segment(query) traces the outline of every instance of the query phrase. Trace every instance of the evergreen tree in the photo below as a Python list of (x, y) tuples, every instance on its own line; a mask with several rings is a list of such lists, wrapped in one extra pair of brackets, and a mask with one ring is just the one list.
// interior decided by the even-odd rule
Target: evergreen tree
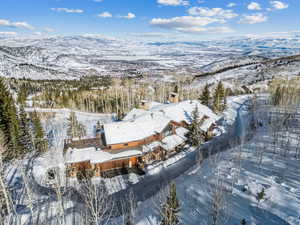
[(262, 190), (256, 194), (257, 205), (258, 204), (262, 201), (260, 200), (263, 200), (265, 196), (265, 188), (262, 188)]
[(34, 111), (31, 116), (31, 119), (33, 127), (34, 139), (34, 143), (35, 149), (39, 152), (44, 152), (47, 150), (48, 144), (46, 139), (45, 138), (45, 134), (39, 117), (36, 111)]
[(0, 128), (3, 133), (5, 136), (6, 143), (5, 143), (8, 148), (10, 152), (10, 154), (8, 154), (8, 160), (19, 156), (21, 150), (19, 144), (19, 136), (20, 138), (19, 129), (19, 120), (17, 114), (17, 112), (14, 100), (11, 95), (6, 86), (3, 79), (0, 79)]
[(174, 183), (172, 183), (170, 187), (170, 191), (165, 203), (162, 207), (162, 218), (161, 225), (175, 225), (179, 224), (179, 219), (178, 214), (180, 210), (180, 207), (179, 202), (177, 197), (176, 184)]
[(203, 104), (209, 107), (210, 105), (211, 98), (210, 93), (209, 86), (210, 85), (206, 84), (202, 93), (202, 94), (199, 99), (201, 102)]
[(192, 110), (191, 118), (191, 122), (188, 127), (189, 131), (189, 132), (187, 135), (189, 141), (191, 145), (196, 146), (197, 146), (202, 143), (203, 137), (203, 133), (201, 129), (200, 128), (202, 122), (199, 115), (199, 111), (197, 105), (193, 111)]
[(224, 87), (221, 81), (220, 81), (217, 86), (215, 90), (213, 102), (213, 107), (215, 111), (219, 112), (223, 111), (226, 107), (226, 99)]
[(277, 87), (275, 92), (272, 97), (272, 101), (274, 105), (279, 105), (282, 97), (282, 89), (279, 87)]
[(86, 131), (83, 125), (80, 123), (79, 122), (74, 112), (72, 112), (71, 111), (70, 116), (68, 119), (68, 125), (67, 134), (71, 139), (76, 138), (80, 138), (86, 136)]
[(32, 150), (33, 146), (32, 139), (32, 137), (30, 133), (30, 127), (28, 118), (23, 106), (21, 105), (19, 110), (20, 126), (20, 145), (22, 146), (24, 154)]
[(21, 105), (25, 105), (25, 104), (27, 97), (27, 89), (25, 87), (21, 86), (19, 90), (17, 98), (17, 102)]

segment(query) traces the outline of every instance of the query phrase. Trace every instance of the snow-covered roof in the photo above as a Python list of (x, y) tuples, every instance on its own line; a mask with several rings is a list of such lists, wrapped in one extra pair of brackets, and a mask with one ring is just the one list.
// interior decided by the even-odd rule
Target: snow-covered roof
[(177, 135), (181, 137), (185, 137), (185, 136), (189, 131), (189, 130), (183, 127), (177, 127), (179, 128), (175, 128), (177, 129), (175, 130)]
[(157, 141), (155, 141), (151, 143), (143, 146), (143, 153), (145, 153), (150, 152), (154, 150), (154, 148), (161, 146), (161, 142)]
[[(209, 128), (219, 117), (215, 114), (207, 107), (203, 105), (198, 101), (193, 101), (189, 100), (178, 103), (167, 104), (163, 104), (152, 102), (153, 107), (148, 110), (138, 109), (134, 109), (127, 114), (123, 121), (108, 124), (104, 124), (104, 128), (106, 141), (107, 145), (125, 143), (141, 140), (149, 137), (154, 134), (159, 133), (167, 126), (170, 121), (180, 122), (185, 121), (186, 123), (190, 123), (192, 119), (191, 116), (196, 107), (198, 107), (199, 114), (199, 118), (202, 118), (204, 116), (209, 117), (204, 122), (201, 127), (202, 131), (207, 131)], [(180, 136), (184, 136), (184, 134)]]
[(73, 163), (86, 162), (90, 161), (91, 156), (92, 152), (96, 151), (95, 147), (88, 147), (90, 148), (74, 149), (69, 148), (67, 152), (66, 151), (65, 159), (66, 163)]
[(192, 119), (191, 115), (197, 106), (198, 107), (199, 115), (200, 119), (201, 118), (205, 115), (212, 119), (217, 120), (219, 117), (210, 109), (206, 106), (201, 104), (199, 101), (193, 100), (189, 100), (181, 102), (178, 103), (166, 104), (154, 107), (150, 110), (153, 112), (153, 111), (158, 112), (168, 117), (172, 120), (176, 122), (179, 122), (184, 121), (188, 123), (190, 123)]
[(201, 127), (202, 130), (207, 131), (211, 124), (220, 118), (213, 112), (213, 111), (206, 106), (201, 104), (199, 101), (193, 100), (189, 100), (177, 103), (165, 104), (160, 104), (150, 108), (149, 110), (144, 110), (134, 109), (128, 113), (124, 120), (124, 121), (131, 120), (137, 121), (138, 120), (143, 120), (144, 116), (148, 115), (163, 116), (171, 121), (180, 122), (184, 121), (189, 124), (193, 118), (191, 116), (196, 107), (198, 107), (199, 114), (199, 118), (203, 118), (201, 117), (206, 116), (210, 119), (205, 120), (204, 124)]
[(184, 143), (187, 139), (188, 138), (181, 137), (178, 135), (170, 135), (172, 136), (168, 136), (164, 138), (161, 142), (161, 147), (168, 151), (174, 150), (175, 148), (176, 147)]
[(106, 162), (109, 161), (124, 158), (129, 158), (135, 156), (140, 156), (143, 152), (139, 149), (135, 149), (125, 150), (121, 152), (116, 153), (112, 153), (101, 150), (96, 150), (96, 148), (73, 149), (71, 149), (70, 147), (67, 152), (65, 158), (66, 163), (72, 163), (89, 162), (93, 164)]
[(134, 149), (130, 150), (126, 150), (118, 153), (112, 153), (101, 151), (95, 151), (92, 156), (93, 156), (90, 161), (93, 164), (102, 163), (108, 161), (115, 160), (123, 158), (127, 158), (135, 156), (139, 156), (143, 153), (139, 150), (135, 150)]
[(213, 123), (214, 125), (215, 120), (212, 118), (207, 118), (209, 119), (205, 119), (201, 125), (201, 127), (200, 125), (201, 130), (207, 131), (211, 126)]
[(133, 121), (124, 121), (106, 124), (104, 124), (105, 137), (107, 145), (114, 144), (125, 143), (144, 139), (153, 135), (159, 133), (167, 126), (170, 121), (168, 118), (158, 115), (151, 114), (147, 114), (141, 118), (143, 119), (137, 119)]
[(127, 114), (123, 119), (124, 121), (134, 119), (139, 116), (143, 115), (143, 114), (147, 113), (147, 110), (134, 108), (135, 109), (133, 109), (128, 113)]
[[(135, 118), (140, 116), (148, 112), (148, 110), (141, 109), (137, 108), (132, 109), (129, 113), (128, 111), (127, 115), (123, 118), (124, 122), (126, 120), (136, 119)], [(158, 102), (152, 101), (150, 102), (148, 102), (149, 111), (150, 110), (155, 107), (163, 104)], [(143, 100), (142, 102), (146, 102), (148, 101)]]

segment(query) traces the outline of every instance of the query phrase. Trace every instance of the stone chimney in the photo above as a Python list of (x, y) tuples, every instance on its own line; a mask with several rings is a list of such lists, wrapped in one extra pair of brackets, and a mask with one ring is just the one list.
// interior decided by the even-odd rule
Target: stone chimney
[(178, 103), (179, 101), (179, 97), (178, 93), (172, 92), (169, 94), (169, 102), (172, 103)]
[(139, 107), (140, 109), (149, 110), (150, 106), (148, 101), (146, 100), (142, 100), (139, 105)]

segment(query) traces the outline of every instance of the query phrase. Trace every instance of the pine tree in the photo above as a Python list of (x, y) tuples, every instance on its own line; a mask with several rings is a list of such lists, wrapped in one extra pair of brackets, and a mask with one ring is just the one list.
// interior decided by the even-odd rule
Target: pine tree
[(256, 194), (256, 198), (258, 205), (261, 201), (262, 200), (263, 200), (265, 196), (265, 188), (262, 188), (262, 190)]
[(199, 111), (197, 105), (193, 111), (192, 110), (191, 117), (191, 122), (188, 126), (189, 132), (187, 135), (189, 141), (191, 145), (196, 146), (197, 146), (202, 143), (203, 137), (203, 133), (201, 129), (200, 128), (202, 122), (199, 115)]
[(224, 110), (226, 108), (225, 93), (224, 87), (221, 81), (220, 81), (217, 86), (215, 90), (213, 102), (213, 107), (215, 111), (220, 112)]
[(8, 148), (10, 152), (10, 154), (8, 154), (7, 160), (14, 158), (19, 156), (21, 150), (19, 144), (19, 136), (20, 138), (19, 129), (19, 120), (17, 114), (17, 112), (14, 100), (11, 95), (6, 86), (3, 79), (0, 79), (0, 128), (3, 133), (5, 136), (6, 143), (5, 143)]
[(162, 218), (161, 225), (175, 225), (179, 224), (179, 219), (178, 214), (180, 210), (180, 207), (179, 202), (177, 197), (176, 184), (173, 182), (170, 187), (170, 191), (165, 203), (162, 207)]
[(22, 86), (21, 88), (20, 86), (19, 92), (17, 98), (17, 100), (18, 104), (22, 105), (26, 105), (25, 104), (27, 97), (27, 90), (26, 88)]
[(71, 139), (76, 138), (80, 138), (86, 136), (86, 131), (84, 127), (78, 120), (75, 113), (71, 111), (70, 116), (68, 119), (68, 125), (67, 134)]
[(203, 104), (209, 107), (210, 105), (211, 98), (210, 93), (209, 86), (210, 85), (206, 84), (202, 93), (202, 94), (199, 99), (201, 102)]
[(274, 105), (279, 105), (282, 97), (282, 89), (279, 87), (277, 87), (275, 92), (272, 97), (272, 101)]
[(23, 154), (25, 154), (33, 149), (32, 137), (30, 133), (30, 127), (27, 115), (25, 111), (23, 106), (21, 105), (19, 110), (20, 126), (20, 145), (21, 145), (23, 150)]
[(31, 119), (33, 127), (34, 139), (34, 145), (36, 150), (41, 153), (41, 152), (45, 152), (47, 150), (48, 146), (47, 140), (45, 138), (45, 134), (39, 117), (36, 111), (34, 111), (31, 115)]

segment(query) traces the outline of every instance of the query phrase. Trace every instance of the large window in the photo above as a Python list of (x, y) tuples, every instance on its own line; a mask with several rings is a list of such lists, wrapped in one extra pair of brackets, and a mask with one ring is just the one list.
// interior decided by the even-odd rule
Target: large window
[(164, 136), (169, 136), (173, 134), (172, 129), (172, 125), (168, 125), (163, 132)]

